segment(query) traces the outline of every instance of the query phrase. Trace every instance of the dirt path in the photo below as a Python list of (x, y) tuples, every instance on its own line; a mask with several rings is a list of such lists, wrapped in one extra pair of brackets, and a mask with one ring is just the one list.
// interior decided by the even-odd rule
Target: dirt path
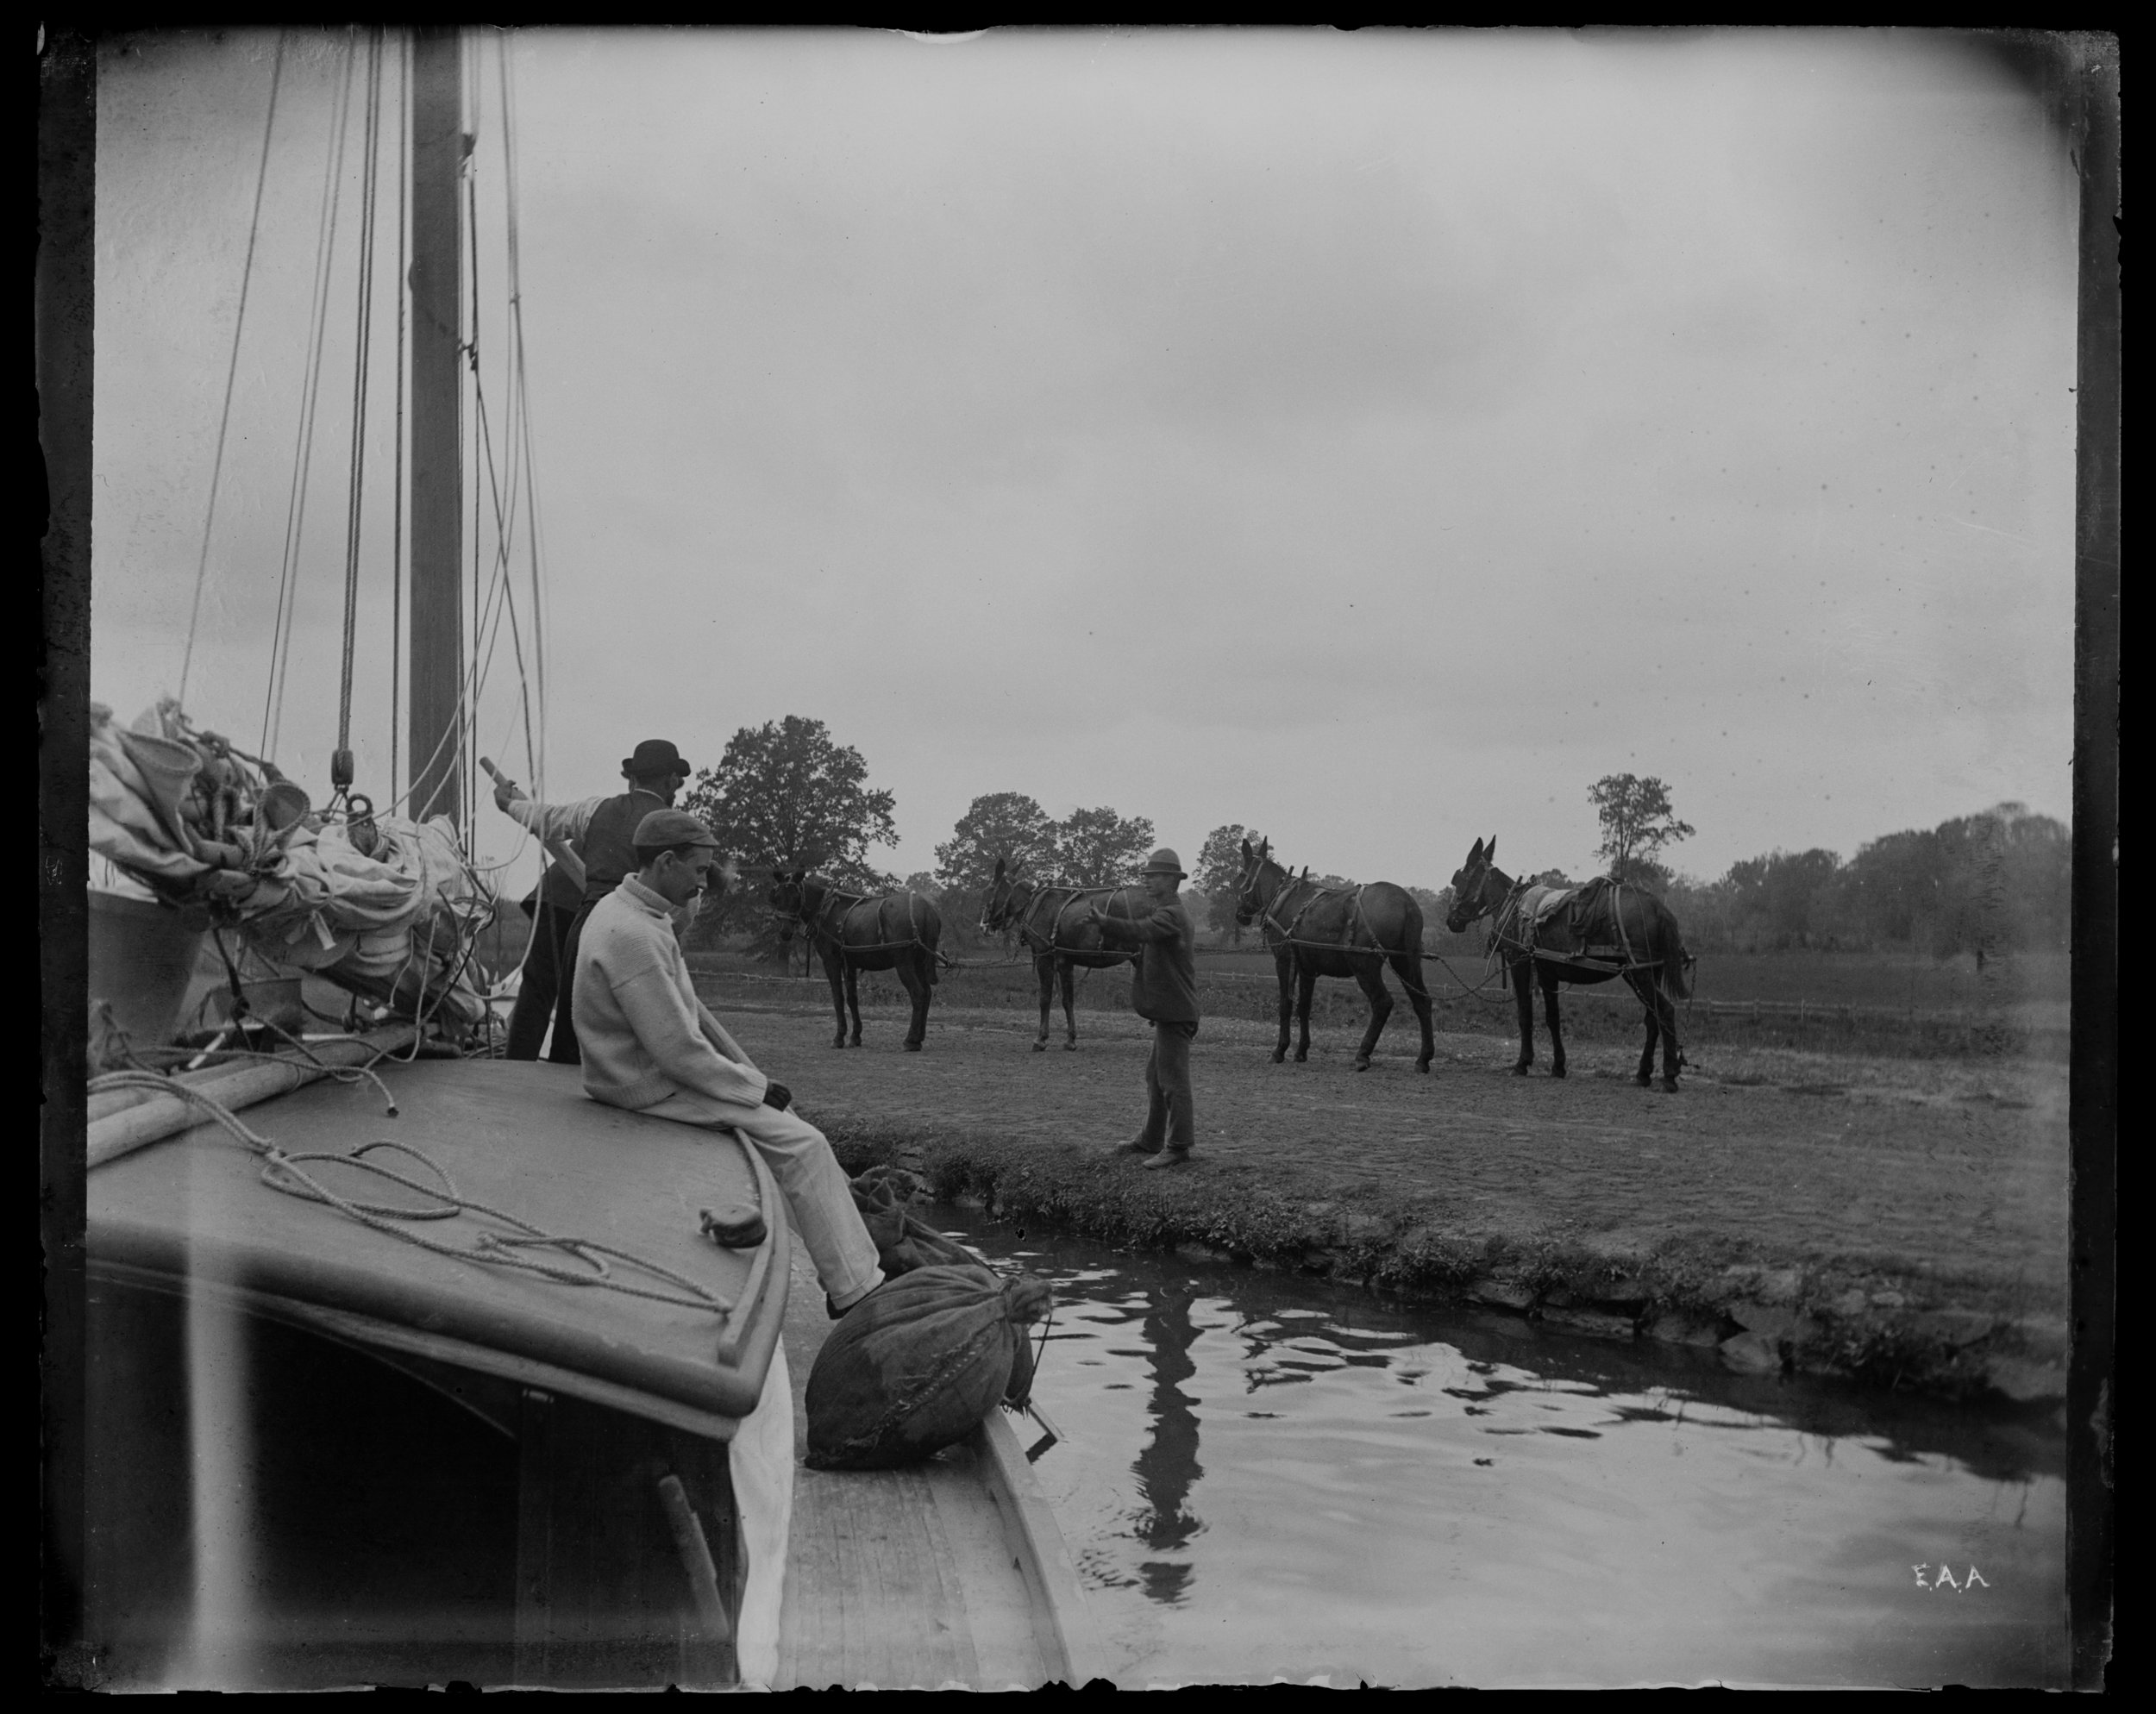
[[(1352, 1033), (1318, 1031), (1307, 1064), (1272, 1064), (1269, 1026), (1209, 1019), (1192, 1052), (1201, 1166), (1146, 1178), (1145, 1195), (1214, 1203), (1253, 1191), (1411, 1238), (1417, 1231), (1477, 1246), (1560, 1245), (1595, 1254), (1802, 1270), (1810, 1292), (1837, 1294), (1847, 1313), (1859, 1303), (2064, 1326), (2067, 1156), (2064, 1067), (2037, 1062), (1860, 1060), (1763, 1048), (1702, 1054), (1677, 1096), (1643, 1092), (1629, 1079), (1633, 1050), (1580, 1043), (1566, 1080), (1511, 1075), (1509, 1045), (1487, 1036), (1440, 1035), (1432, 1075), (1412, 1072), (1412, 1039), (1390, 1029), (1370, 1073), (1351, 1070)], [(771, 999), (718, 976), (699, 985), (764, 1067), (795, 1089), (803, 1111), (837, 1138), (872, 1134), (985, 1150), (1049, 1167), (1131, 1136), (1142, 1117), (1145, 1028), (1127, 1014), (1081, 1013), (1079, 1051), (1032, 1052), (1033, 1017), (1023, 1012), (937, 1009), (923, 1054), (903, 1054), (899, 1013), (867, 1013), (863, 1049), (833, 1050), (827, 1010)], [(1085, 1173), (1138, 1171), (1087, 1159)]]

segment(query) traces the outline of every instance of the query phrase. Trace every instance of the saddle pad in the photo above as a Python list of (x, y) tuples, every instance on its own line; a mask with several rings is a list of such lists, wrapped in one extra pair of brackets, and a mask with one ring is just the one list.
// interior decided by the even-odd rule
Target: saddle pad
[(1578, 895), (1579, 889), (1537, 885), (1530, 887), (1521, 897), (1520, 909), (1523, 920), (1529, 924), (1539, 925), (1564, 909)]

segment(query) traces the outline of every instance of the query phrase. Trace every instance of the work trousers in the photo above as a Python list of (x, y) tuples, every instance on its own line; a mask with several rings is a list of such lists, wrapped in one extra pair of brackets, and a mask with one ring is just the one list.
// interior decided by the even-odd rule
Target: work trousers
[(655, 1105), (640, 1110), (650, 1116), (708, 1129), (731, 1129), (755, 1149), (778, 1183), (795, 1229), (806, 1247), (824, 1288), (835, 1303), (843, 1304), (882, 1281), (877, 1249), (859, 1214), (848, 1180), (821, 1131), (793, 1113), (761, 1105), (747, 1106), (680, 1090)]
[(530, 941), (522, 967), (519, 988), (508, 1026), (505, 1058), (511, 1060), (536, 1061), (555, 1010), (564, 973), (569, 967), (565, 960), (565, 947), (575, 912), (540, 901), (536, 906)]
[(560, 953), (556, 998), (554, 1011), (552, 1040), (547, 1055), (549, 1063), (581, 1065), (580, 1050), (573, 1020), (573, 994), (574, 971), (583, 928), (596, 902), (587, 898), (576, 911), (564, 935)]
[(1147, 1062), (1145, 1079), (1149, 1104), (1148, 1117), (1138, 1141), (1144, 1152), (1156, 1152), (1164, 1144), (1171, 1153), (1187, 1153), (1194, 1147), (1194, 1133), (1188, 1047), (1198, 1029), (1195, 1023), (1155, 1022), (1154, 1043)]

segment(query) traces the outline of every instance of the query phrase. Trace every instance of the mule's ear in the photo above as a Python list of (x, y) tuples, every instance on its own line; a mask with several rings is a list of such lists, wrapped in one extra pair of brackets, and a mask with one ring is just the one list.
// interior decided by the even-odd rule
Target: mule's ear
[(805, 866), (795, 868), (791, 878), (794, 884), (799, 885), (806, 878), (807, 871)]
[(993, 879), (999, 883), (1005, 878), (1006, 866), (1005, 858), (1000, 855), (996, 860)]
[(1484, 855), (1487, 861), (1494, 862), (1495, 852), (1495, 839), (1492, 835), (1487, 841)]
[(1242, 857), (1246, 863), (1252, 856), (1252, 848), (1249, 840), (1246, 836), (1241, 841), (1240, 847)]
[(1477, 838), (1470, 850), (1467, 860), (1469, 866), (1471, 866), (1483, 855), (1484, 844), (1482, 839)]

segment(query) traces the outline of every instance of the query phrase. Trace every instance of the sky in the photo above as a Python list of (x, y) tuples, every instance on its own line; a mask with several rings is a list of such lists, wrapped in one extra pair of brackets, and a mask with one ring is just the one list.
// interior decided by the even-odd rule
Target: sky
[[(1260, 827), (1287, 860), (1359, 879), (1441, 886), (1479, 835), (1519, 871), (1595, 867), (1591, 783), (1615, 771), (1659, 776), (1696, 835), (1666, 855), (1701, 878), (1769, 849), (1837, 849), (2012, 799), (2065, 820), (2071, 799), (2077, 186), (2065, 143), (2033, 97), (1959, 38), (1917, 31), (1004, 31), (938, 43), (887, 32), (530, 31), (472, 35), (479, 372), (501, 481), (511, 438), (505, 194), (512, 164), (543, 635), (532, 635), (529, 532), (511, 530), (520, 637), (498, 629), (479, 701), (480, 748), (557, 799), (609, 791), (637, 740), (667, 735), (699, 767), (742, 726), (818, 717), (896, 798), (895, 872), (923, 870), (976, 794), (1146, 816), (1187, 860), (1219, 823)], [(336, 735), (351, 460), (363, 103), (353, 102), (342, 178), (330, 170), (348, 35), (293, 33), (262, 172), (276, 32), (142, 34), (107, 45), (99, 84), (92, 693), (126, 718), (181, 685), (196, 720), (273, 754), (320, 798)], [(362, 789), (386, 800), (391, 758), (395, 69), (388, 72), (355, 615), (352, 735)], [(270, 691), (327, 185), (340, 184), (281, 707)], [(533, 860), (491, 804), (477, 812), (479, 854), (520, 884)]]

